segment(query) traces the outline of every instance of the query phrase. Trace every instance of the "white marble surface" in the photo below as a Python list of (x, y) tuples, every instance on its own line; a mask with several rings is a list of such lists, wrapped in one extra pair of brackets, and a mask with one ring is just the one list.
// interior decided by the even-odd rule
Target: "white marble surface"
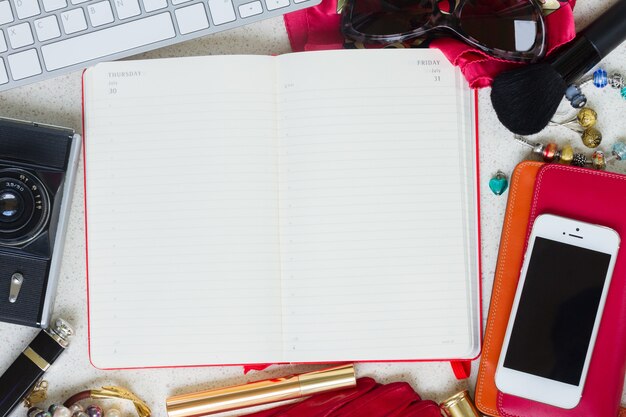
[[(165, 417), (164, 400), (167, 396), (199, 388), (217, 387), (317, 368), (309, 366), (278, 366), (244, 376), (240, 367), (216, 367), (119, 371), (99, 371), (90, 365), (87, 354), (86, 294), (85, 282), (83, 185), (81, 168), (75, 191), (55, 310), (55, 314), (65, 317), (74, 324), (77, 334), (67, 352), (48, 372), (46, 378), (50, 383), (50, 401), (60, 401), (75, 392), (108, 384), (122, 385), (135, 390), (152, 406), (154, 416)], [(487, 186), (489, 178), (499, 169), (509, 175), (517, 163), (528, 156), (527, 150), (513, 142), (512, 136), (498, 121), (490, 105), (488, 89), (480, 92), (480, 147), (483, 292), (483, 308), (486, 316), (492, 284), (502, 219), (506, 202), (506, 194), (499, 197), (492, 195)], [(81, 132), (81, 97), (80, 72), (71, 74), (0, 94), (0, 116), (24, 119), (71, 127)], [(146, 58), (215, 54), (277, 54), (289, 52), (290, 48), (282, 19), (276, 18), (231, 31), (184, 43), (142, 55)], [(456, 381), (447, 363), (393, 363), (361, 364), (357, 366), (358, 376), (372, 376), (382, 382), (407, 381), (425, 398), (440, 400), (464, 388), (472, 389), (478, 362), (473, 363), (473, 378), (465, 381)], [(617, 138), (626, 139), (626, 102), (612, 89), (599, 90), (590, 85), (586, 90), (590, 105), (599, 112), (598, 126), (605, 138), (601, 148), (608, 149)], [(38, 331), (33, 329), (0, 323), (0, 371), (7, 367)], [(580, 0), (575, 15), (578, 26), (583, 27), (613, 2), (605, 0)], [(563, 128), (552, 127), (537, 135), (537, 140), (557, 139), (561, 143), (569, 141), (579, 150), (585, 150), (576, 134)], [(616, 70), (626, 74), (626, 42), (602, 62), (607, 71)], [(626, 162), (610, 169), (626, 173)], [(25, 409), (18, 409), (11, 416), (25, 416)], [(435, 144), (428, 151), (438, 151)], [(612, 190), (606, 190), (608, 199)], [(436, 157), (446, 158), (445, 153)]]

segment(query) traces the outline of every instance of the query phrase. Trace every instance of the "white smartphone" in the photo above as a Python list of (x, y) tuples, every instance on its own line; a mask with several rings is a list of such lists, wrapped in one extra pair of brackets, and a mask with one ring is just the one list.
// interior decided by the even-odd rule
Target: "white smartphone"
[(553, 215), (546, 214), (537, 217), (532, 229), (496, 373), (496, 386), (501, 392), (567, 409), (574, 408), (580, 401), (613, 270), (621, 237), (613, 229)]

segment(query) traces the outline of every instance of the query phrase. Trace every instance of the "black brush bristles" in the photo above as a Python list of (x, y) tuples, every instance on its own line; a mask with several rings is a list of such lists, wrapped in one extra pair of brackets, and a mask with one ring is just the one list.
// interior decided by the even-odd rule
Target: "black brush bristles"
[(564, 96), (567, 86), (561, 74), (548, 63), (541, 63), (528, 65), (499, 75), (494, 79), (491, 94), (491, 100), (495, 111), (502, 124), (514, 133), (521, 135), (529, 135), (537, 133), (548, 125)]
[(564, 95), (568, 85), (575, 82), (622, 42), (626, 39), (626, 0), (618, 0), (612, 6), (585, 29), (572, 41), (548, 57), (546, 62), (526, 66), (501, 74), (494, 79), (491, 97), (493, 106), (500, 121), (511, 131), (520, 135), (528, 135), (537, 133), (547, 126), (554, 115)]

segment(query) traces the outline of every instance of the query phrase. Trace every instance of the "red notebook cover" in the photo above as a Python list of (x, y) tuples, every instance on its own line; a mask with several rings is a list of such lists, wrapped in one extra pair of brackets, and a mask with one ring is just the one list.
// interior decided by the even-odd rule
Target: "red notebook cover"
[(498, 411), (502, 417), (569, 417), (592, 416), (605, 417), (618, 415), (626, 367), (626, 298), (624, 294), (626, 283), (626, 218), (624, 211), (626, 204), (626, 176), (607, 172), (560, 165), (547, 165), (542, 168), (537, 177), (529, 224), (529, 231), (537, 215), (549, 213), (609, 227), (617, 231), (622, 242), (618, 255), (584, 389), (580, 403), (574, 409), (564, 409), (502, 393), (498, 393)]

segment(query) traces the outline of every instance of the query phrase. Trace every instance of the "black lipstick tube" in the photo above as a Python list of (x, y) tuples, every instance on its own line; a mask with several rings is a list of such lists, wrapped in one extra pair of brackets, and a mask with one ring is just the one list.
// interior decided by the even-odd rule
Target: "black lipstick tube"
[(69, 345), (69, 339), (73, 334), (73, 329), (68, 323), (61, 319), (56, 319), (51, 328), (40, 331), (26, 348), (0, 377), (0, 417), (6, 417), (29, 393), (45, 372)]

